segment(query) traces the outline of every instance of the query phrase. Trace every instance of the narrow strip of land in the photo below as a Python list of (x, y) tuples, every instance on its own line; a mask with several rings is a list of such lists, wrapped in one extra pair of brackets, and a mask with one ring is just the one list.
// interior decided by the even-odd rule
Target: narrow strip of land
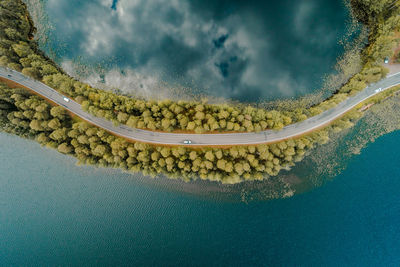
[[(400, 84), (400, 73), (393, 74), (378, 82), (367, 87), (362, 91), (356, 95), (348, 98), (335, 107), (315, 116), (301, 122), (289, 125), (278, 131), (272, 130), (267, 130), (259, 132), (241, 133), (199, 134), (168, 133), (164, 132), (158, 132), (131, 128), (125, 125), (114, 126), (112, 122), (105, 119), (94, 116), (82, 110), (81, 105), (71, 99), (69, 99), (52, 88), (38, 81), (32, 79), (16, 71), (0, 67), (0, 77), (11, 81), (21, 85), (52, 101), (57, 104), (62, 106), (69, 111), (87, 121), (116, 135), (126, 138), (130, 140), (163, 145), (213, 146), (247, 145), (276, 142), (302, 135), (326, 125), (338, 118), (356, 106), (360, 103), (384, 90)], [(190, 140), (192, 144), (185, 144), (185, 140)]]

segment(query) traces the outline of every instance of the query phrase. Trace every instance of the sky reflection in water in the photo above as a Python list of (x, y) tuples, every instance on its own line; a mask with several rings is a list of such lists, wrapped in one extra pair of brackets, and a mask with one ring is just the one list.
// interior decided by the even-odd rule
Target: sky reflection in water
[[(133, 79), (131, 83), (143, 83), (141, 87), (147, 88), (156, 81), (163, 81), (193, 87), (206, 94), (237, 99), (244, 101), (266, 100), (278, 97), (289, 97), (303, 95), (319, 89), (324, 75), (331, 72), (337, 56), (344, 50), (338, 43), (344, 34), (348, 17), (347, 12), (341, 0), (259, 1), (225, 0), (209, 1), (205, 0), (182, 1), (144, 0), (133, 1), (121, 0), (72, 1), (49, 0), (46, 7), (52, 26), (50, 46), (64, 62), (81, 57), (81, 62), (92, 64), (111, 62), (111, 66), (133, 71), (142, 75)], [(113, 85), (126, 89), (130, 86), (119, 83), (116, 79)], [(142, 76), (152, 77), (145, 80)]]

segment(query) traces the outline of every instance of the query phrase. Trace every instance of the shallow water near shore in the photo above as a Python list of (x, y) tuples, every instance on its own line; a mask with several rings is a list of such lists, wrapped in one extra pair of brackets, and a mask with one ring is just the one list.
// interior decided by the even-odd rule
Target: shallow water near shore
[(311, 192), (288, 199), (265, 202), (235, 203), (204, 197), (199, 198), (187, 193), (181, 193), (141, 182), (139, 178), (115, 171), (74, 166), (75, 160), (48, 149), (42, 149), (35, 143), (0, 133), (1, 152), (0, 179), (0, 265), (79, 265), (83, 264), (114, 265), (205, 265), (216, 266), (237, 264), (246, 265), (295, 265), (299, 266), (322, 265), (326, 266), (349, 265), (357, 266), (376, 265), (400, 265), (400, 225), (400, 201), (398, 194), (400, 187), (399, 146), (400, 132), (395, 132), (379, 139), (364, 150), (362, 154), (352, 159), (349, 168), (326, 185)]

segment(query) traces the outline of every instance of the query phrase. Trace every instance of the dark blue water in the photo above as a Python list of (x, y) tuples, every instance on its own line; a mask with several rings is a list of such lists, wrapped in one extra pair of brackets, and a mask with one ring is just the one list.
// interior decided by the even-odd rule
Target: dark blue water
[(128, 174), (86, 167), (76, 167), (72, 160), (53, 151), (39, 149), (37, 144), (2, 134), (0, 136), (0, 262), (0, 266), (17, 265), (131, 265), (176, 266), (180, 265), (241, 266), (400, 266), (400, 153), (400, 131), (380, 138), (351, 161), (348, 168), (332, 182), (311, 192), (290, 199), (246, 204), (242, 203), (227, 203), (204, 199), (151, 186)]
[(117, 10), (117, 6), (118, 0), (113, 0), (112, 2), (111, 9), (116, 10)]
[[(300, 96), (320, 90), (324, 76), (333, 73), (337, 57), (343, 53), (343, 47), (338, 43), (345, 35), (349, 16), (342, 0), (293, 0), (271, 1), (216, 0), (176, 1), (148, 0), (133, 1), (123, 0), (118, 1), (106, 0), (61, 0), (57, 1), (45, 1), (45, 10), (49, 19), (41, 24), (52, 25), (48, 32), (48, 38), (42, 48), (49, 54), (56, 53), (58, 63), (67, 63), (67, 69), (72, 69), (70, 62), (77, 61), (90, 66), (103, 75), (89, 80), (104, 81), (108, 84), (129, 92), (135, 93), (142, 88), (149, 88), (155, 90), (155, 83), (165, 82), (171, 86), (182, 86), (189, 87), (196, 92), (214, 97), (231, 98), (242, 101), (261, 101), (284, 97)], [(114, 69), (122, 76), (115, 73), (107, 75), (108, 71)], [(166, 90), (165, 84), (159, 91)]]

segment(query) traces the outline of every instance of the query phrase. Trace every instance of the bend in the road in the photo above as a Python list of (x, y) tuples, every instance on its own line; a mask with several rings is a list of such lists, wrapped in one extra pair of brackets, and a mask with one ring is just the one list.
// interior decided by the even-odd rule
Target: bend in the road
[[(63, 107), (72, 113), (93, 124), (108, 131), (113, 134), (135, 141), (163, 145), (207, 146), (218, 146), (251, 145), (265, 143), (272, 143), (299, 136), (324, 126), (330, 123), (352, 109), (360, 103), (380, 92), (389, 88), (400, 84), (400, 73), (394, 74), (378, 82), (367, 87), (362, 91), (356, 95), (348, 98), (335, 107), (324, 112), (318, 115), (297, 123), (286, 126), (281, 130), (277, 131), (273, 130), (267, 130), (259, 132), (240, 133), (200, 134), (190, 134), (176, 133), (158, 132), (132, 128), (125, 125), (114, 126), (111, 122), (102, 118), (96, 117), (89, 113), (82, 110), (81, 105), (73, 100), (65, 101), (65, 96), (41, 82), (34, 80), (16, 71), (0, 67), (0, 77), (24, 86), (44, 97)], [(192, 144), (185, 144), (185, 140), (190, 140)]]

